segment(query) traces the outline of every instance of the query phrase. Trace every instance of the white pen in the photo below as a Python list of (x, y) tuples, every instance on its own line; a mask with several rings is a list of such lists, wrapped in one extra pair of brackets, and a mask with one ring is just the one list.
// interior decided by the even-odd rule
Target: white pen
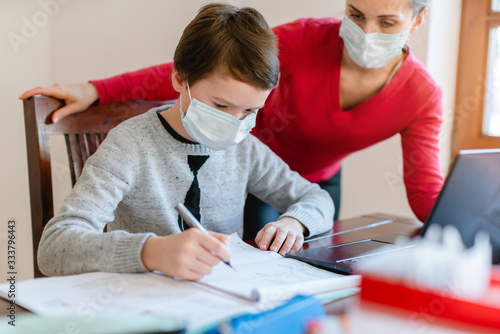
[[(208, 234), (208, 230), (204, 227), (201, 224), (192, 214), (185, 206), (184, 204), (180, 203), (178, 203), (175, 207), (175, 208), (181, 216), (181, 217), (189, 226), (193, 228), (197, 228), (204, 232)], [(223, 262), (234, 270), (236, 269), (231, 265), (229, 261), (220, 260)]]

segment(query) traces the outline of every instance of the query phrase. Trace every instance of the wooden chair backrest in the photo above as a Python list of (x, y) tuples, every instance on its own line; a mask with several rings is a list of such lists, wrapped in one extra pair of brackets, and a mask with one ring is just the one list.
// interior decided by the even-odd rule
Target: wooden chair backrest
[(29, 179), (32, 227), (34, 270), (35, 277), (42, 277), (37, 264), (37, 255), (38, 247), (44, 226), (54, 215), (49, 135), (64, 135), (66, 143), (71, 178), (73, 187), (82, 171), (83, 166), (90, 155), (95, 152), (110, 130), (123, 121), (143, 113), (150, 109), (168, 103), (156, 101), (135, 101), (98, 106), (92, 106), (83, 112), (67, 116), (55, 124), (51, 122), (51, 113), (65, 105), (63, 101), (48, 97), (37, 96), (24, 100), (24, 110)]

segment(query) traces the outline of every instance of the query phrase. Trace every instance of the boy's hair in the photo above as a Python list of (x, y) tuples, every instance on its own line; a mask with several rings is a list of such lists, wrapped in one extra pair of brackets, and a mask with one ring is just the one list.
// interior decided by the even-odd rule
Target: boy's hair
[(202, 7), (197, 15), (185, 29), (174, 54), (174, 65), (183, 80), (188, 80), (190, 85), (215, 73), (225, 75), (230, 75), (235, 79), (266, 90), (274, 88), (277, 84), (279, 76), (279, 62), (275, 36), (263, 17), (257, 10), (248, 7), (242, 8), (220, 3), (218, 4), (208, 4)]

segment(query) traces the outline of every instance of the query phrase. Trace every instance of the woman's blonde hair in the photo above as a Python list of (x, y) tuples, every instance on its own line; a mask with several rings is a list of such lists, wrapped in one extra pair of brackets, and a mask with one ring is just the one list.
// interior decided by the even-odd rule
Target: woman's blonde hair
[(429, 8), (430, 4), (430, 0), (409, 0), (410, 7), (411, 7), (414, 13), (414, 15), (418, 15), (421, 11), (427, 8)]

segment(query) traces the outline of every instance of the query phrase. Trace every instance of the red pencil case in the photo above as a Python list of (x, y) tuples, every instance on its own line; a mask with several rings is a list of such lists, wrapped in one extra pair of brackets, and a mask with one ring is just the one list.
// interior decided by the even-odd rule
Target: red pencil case
[(495, 328), (500, 328), (500, 271), (497, 269), (493, 269), (489, 288), (481, 298), (473, 300), (469, 300), (461, 299), (450, 290), (436, 291), (425, 289), (400, 282), (392, 281), (385, 277), (376, 276), (372, 274), (362, 274), (360, 296), (361, 300), (365, 300), (400, 308), (421, 313), (426, 313), (435, 316), (467, 323)]

